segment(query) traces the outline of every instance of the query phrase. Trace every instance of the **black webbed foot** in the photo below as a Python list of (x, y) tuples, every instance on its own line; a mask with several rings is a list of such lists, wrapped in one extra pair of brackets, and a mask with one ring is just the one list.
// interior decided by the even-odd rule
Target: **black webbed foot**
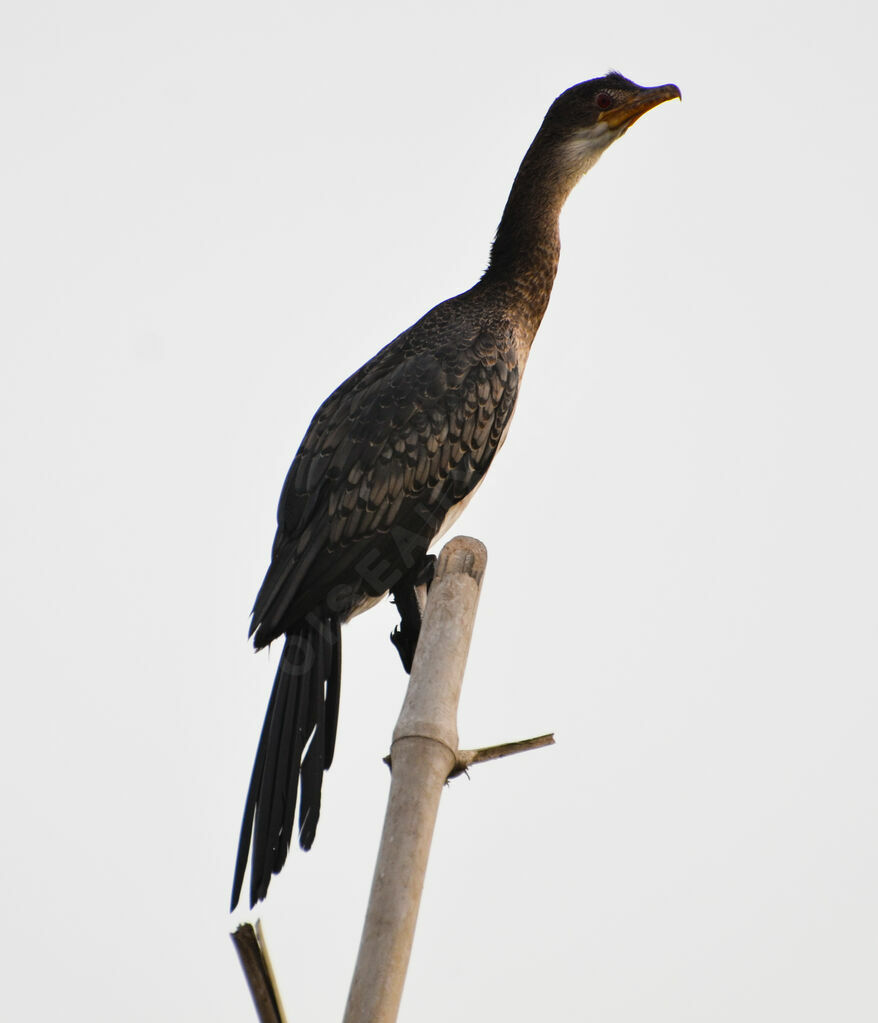
[(416, 569), (406, 575), (391, 591), (392, 598), (400, 614), (400, 625), (392, 631), (390, 638), (399, 653), (405, 672), (410, 674), (420, 632), (422, 619), (420, 607), (415, 590), (417, 586), (426, 585), (428, 589), (434, 575), (436, 560), (435, 556), (429, 554)]
[(393, 600), (400, 614), (400, 625), (394, 629), (390, 636), (391, 641), (397, 650), (406, 673), (410, 674), (421, 627), (421, 614), (414, 587), (410, 584), (400, 584), (391, 591)]

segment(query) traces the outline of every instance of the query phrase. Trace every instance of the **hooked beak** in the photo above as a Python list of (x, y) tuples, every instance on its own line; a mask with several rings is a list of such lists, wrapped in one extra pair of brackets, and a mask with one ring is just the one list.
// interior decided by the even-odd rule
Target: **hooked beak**
[(640, 117), (655, 106), (672, 99), (682, 99), (681, 93), (678, 87), (672, 83), (660, 86), (643, 89), (640, 93), (621, 105), (602, 112), (598, 116), (598, 120), (606, 123), (610, 129), (625, 131)]

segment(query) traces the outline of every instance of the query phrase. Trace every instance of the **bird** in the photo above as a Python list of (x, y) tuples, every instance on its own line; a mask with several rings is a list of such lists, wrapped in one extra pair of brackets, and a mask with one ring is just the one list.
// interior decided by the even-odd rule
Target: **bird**
[(552, 103), (515, 176), (482, 276), (472, 288), (435, 306), (350, 376), (323, 402), (312, 419), (282, 486), (270, 563), (253, 607), (249, 634), (257, 651), (283, 636), (284, 643), (256, 753), (242, 820), (230, 908), (237, 907), (249, 859), (251, 908), (267, 894), (271, 878), (283, 868), (294, 834), (297, 803), (299, 845), (306, 850), (313, 844), (320, 812), (322, 780), (333, 759), (339, 708), (341, 665), (341, 625), (390, 594), (401, 616), (392, 638), (409, 672), (421, 623), (416, 588), (429, 583), (433, 560), (428, 549), (450, 527), (476, 491), (506, 438), (531, 346), (547, 307), (559, 260), (559, 212), (572, 189), (609, 146), (649, 109), (682, 95), (675, 84), (644, 88), (613, 71), (567, 89)]

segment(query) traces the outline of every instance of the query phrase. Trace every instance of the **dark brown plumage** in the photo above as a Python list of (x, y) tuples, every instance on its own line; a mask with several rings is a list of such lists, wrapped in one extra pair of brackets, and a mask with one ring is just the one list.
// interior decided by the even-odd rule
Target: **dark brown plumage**
[[(245, 808), (231, 903), (237, 905), (253, 836), (250, 905), (265, 896), (272, 875), (281, 869), (291, 840), (299, 784), (300, 845), (310, 848), (319, 816), (321, 780), (333, 757), (340, 681), (340, 624), (391, 591), (402, 608), (411, 608), (410, 591), (424, 572), (428, 548), (482, 480), (504, 439), (512, 415), (529, 349), (547, 307), (559, 257), (558, 216), (568, 193), (604, 150), (647, 109), (680, 94), (674, 85), (645, 90), (616, 73), (569, 88), (552, 105), (517, 174), (492, 249), (489, 267), (474, 288), (435, 307), (388, 345), (330, 395), (313, 418), (287, 476), (281, 496), (271, 563), (254, 605), (251, 634), (258, 649), (283, 635), (286, 639), (256, 757)], [(408, 667), (418, 629), (409, 612), (396, 643)]]

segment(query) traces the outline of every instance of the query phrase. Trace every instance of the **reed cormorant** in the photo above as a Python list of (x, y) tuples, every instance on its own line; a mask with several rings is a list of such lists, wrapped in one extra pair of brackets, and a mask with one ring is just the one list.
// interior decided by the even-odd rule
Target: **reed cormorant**
[(570, 88), (553, 102), (517, 173), (492, 246), (488, 268), (473, 288), (440, 304), (387, 345), (329, 396), (314, 416), (289, 471), (281, 493), (271, 562), (254, 605), (250, 632), (257, 650), (284, 635), (285, 642), (257, 751), (244, 812), (233, 887), (232, 908), (238, 903), (252, 841), (250, 905), (266, 896), (271, 876), (282, 868), (292, 839), (298, 789), (300, 845), (310, 849), (319, 817), (322, 776), (333, 758), (339, 700), (341, 624), (391, 592), (401, 613), (401, 626), (392, 636), (408, 671), (421, 622), (413, 588), (429, 578), (428, 548), (461, 512), (484, 477), (508, 430), (530, 347), (547, 306), (559, 258), (558, 215), (571, 189), (609, 146), (649, 109), (681, 94), (675, 84), (646, 89), (615, 72)]

